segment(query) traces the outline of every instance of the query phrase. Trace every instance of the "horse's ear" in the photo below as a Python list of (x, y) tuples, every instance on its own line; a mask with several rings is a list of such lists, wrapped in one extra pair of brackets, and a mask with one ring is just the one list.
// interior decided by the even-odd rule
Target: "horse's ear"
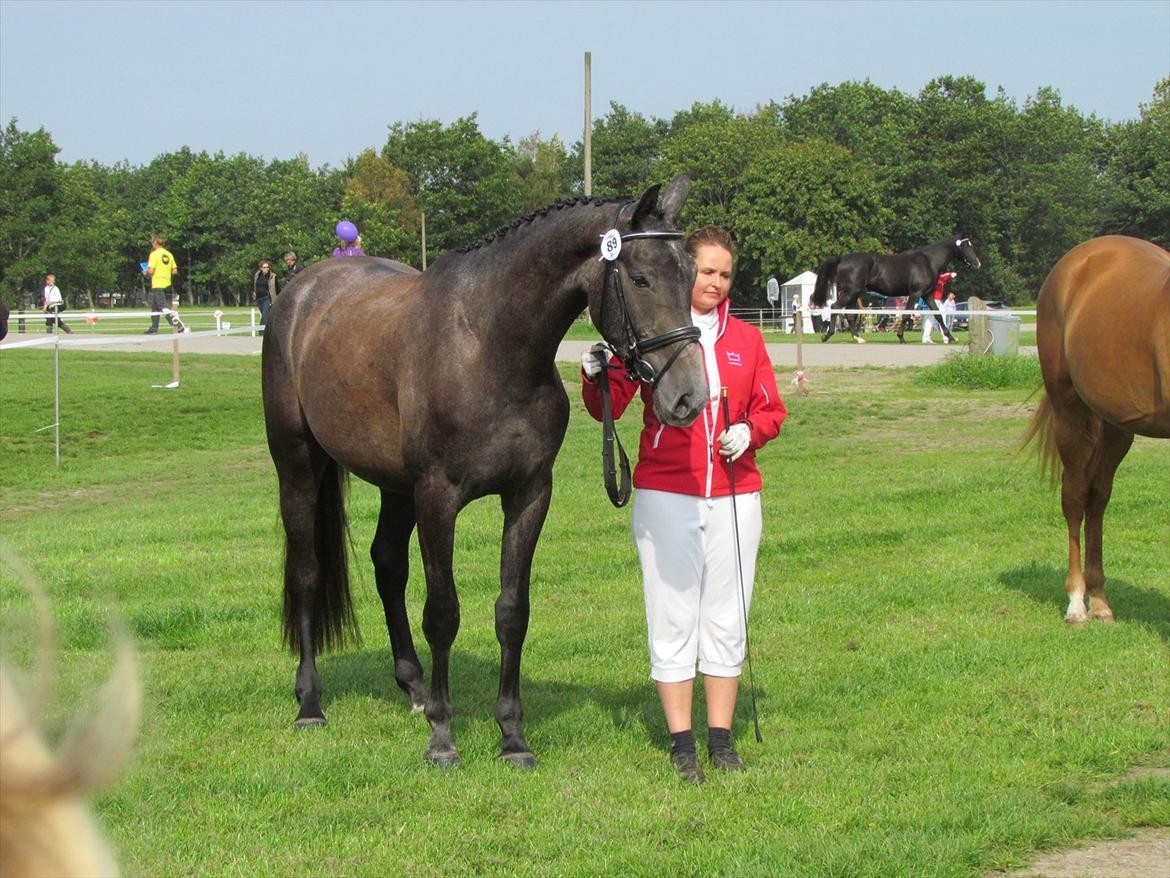
[(684, 174), (674, 178), (667, 187), (662, 199), (662, 211), (664, 219), (673, 226), (677, 224), (677, 220), (689, 191), (689, 177)]
[(639, 228), (645, 218), (653, 213), (656, 209), (658, 196), (660, 189), (660, 185), (654, 185), (647, 190), (642, 196), (637, 205), (631, 218), (631, 228), (635, 229)]

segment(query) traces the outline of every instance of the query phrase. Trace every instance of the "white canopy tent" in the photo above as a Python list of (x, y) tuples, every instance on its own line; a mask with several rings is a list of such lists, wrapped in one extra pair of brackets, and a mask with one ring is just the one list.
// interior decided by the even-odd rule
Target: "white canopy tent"
[[(794, 301), (799, 301), (805, 308), (802, 330), (807, 333), (813, 333), (811, 314), (807, 309), (817, 280), (817, 274), (812, 271), (805, 271), (781, 285), (781, 295), (780, 299), (782, 310), (786, 317), (790, 318), (794, 309)], [(785, 331), (792, 331), (791, 320), (785, 319)]]

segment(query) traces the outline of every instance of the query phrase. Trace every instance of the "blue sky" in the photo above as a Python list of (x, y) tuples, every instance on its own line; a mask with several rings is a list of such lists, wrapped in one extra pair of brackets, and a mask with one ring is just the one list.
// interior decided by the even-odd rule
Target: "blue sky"
[(602, 116), (612, 100), (647, 116), (667, 118), (697, 101), (721, 100), (739, 111), (807, 92), (816, 84), (865, 79), (915, 95), (930, 79), (943, 74), (970, 75), (1021, 104), (1041, 86), (1055, 87), (1066, 104), (1113, 121), (1135, 118), (1159, 79), (1170, 75), (1170, 0), (1094, 2), (729, 2), (429, 2), (104, 2), (0, 1), (0, 120), (16, 117), (22, 131), (45, 127), (61, 149), (60, 159), (141, 164), (181, 146), (282, 159), (306, 152), (312, 165), (338, 165), (367, 147), (381, 148), (390, 123), (434, 118), (446, 123), (477, 111), (481, 131), (493, 138), (559, 134), (569, 146), (582, 137), (584, 51), (592, 52), (592, 114)]

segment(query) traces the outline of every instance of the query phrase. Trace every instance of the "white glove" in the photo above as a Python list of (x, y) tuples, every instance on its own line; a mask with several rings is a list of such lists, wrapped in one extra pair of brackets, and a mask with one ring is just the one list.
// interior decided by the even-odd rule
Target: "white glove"
[(718, 441), (720, 445), (719, 453), (733, 462), (743, 455), (750, 445), (750, 429), (746, 423), (735, 423), (718, 436)]
[(599, 343), (594, 345), (581, 355), (581, 369), (588, 380), (593, 381), (600, 375), (603, 369), (603, 364), (608, 362), (609, 350), (605, 345)]

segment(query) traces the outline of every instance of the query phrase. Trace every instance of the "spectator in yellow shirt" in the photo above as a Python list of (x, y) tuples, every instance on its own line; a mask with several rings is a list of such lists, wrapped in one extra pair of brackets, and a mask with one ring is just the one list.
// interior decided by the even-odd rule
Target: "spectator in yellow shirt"
[(174, 307), (174, 303), (169, 302), (172, 278), (178, 275), (179, 271), (174, 256), (164, 247), (165, 241), (163, 236), (157, 234), (152, 237), (152, 250), (143, 274), (151, 278), (150, 304), (152, 313), (151, 325), (145, 334), (157, 334), (159, 317), (165, 307)]

